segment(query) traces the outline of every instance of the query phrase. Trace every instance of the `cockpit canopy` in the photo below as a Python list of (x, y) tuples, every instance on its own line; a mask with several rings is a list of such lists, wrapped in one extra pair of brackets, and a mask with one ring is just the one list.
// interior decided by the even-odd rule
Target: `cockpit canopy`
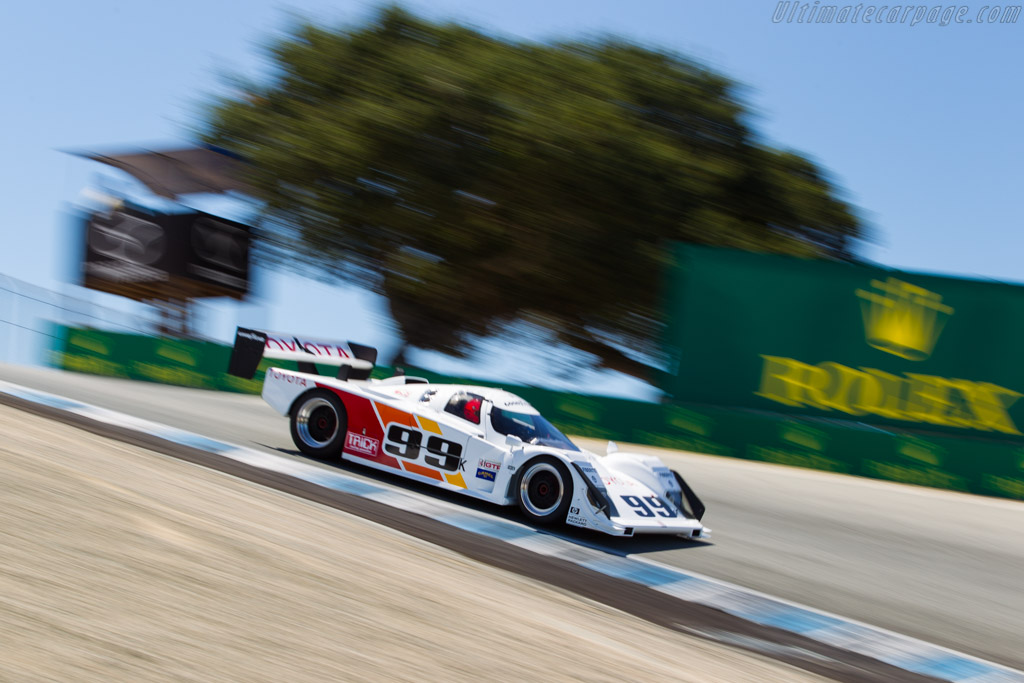
[(580, 451), (571, 441), (541, 415), (513, 411), (492, 406), (490, 412), (490, 423), (494, 430), (503, 435), (513, 435), (521, 439), (524, 443), (548, 446), (555, 448), (576, 451)]
[(581, 450), (523, 399), (504, 390), (486, 387), (455, 385), (440, 386), (434, 385), (424, 391), (418, 400), (430, 404), (435, 408), (481, 428), (489, 434), (487, 438), (497, 443), (504, 441), (504, 436), (513, 435), (527, 444), (538, 445), (574, 451)]

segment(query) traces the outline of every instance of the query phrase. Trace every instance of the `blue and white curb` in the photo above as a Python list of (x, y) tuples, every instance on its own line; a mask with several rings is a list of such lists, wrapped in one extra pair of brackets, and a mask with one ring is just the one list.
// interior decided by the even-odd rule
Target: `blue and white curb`
[(500, 540), (533, 552), (567, 561), (612, 577), (634, 582), (679, 599), (707, 606), (762, 625), (779, 628), (851, 652), (857, 653), (911, 672), (958, 683), (1024, 683), (1022, 672), (887, 630), (807, 607), (733, 584), (630, 555), (615, 555), (536, 530), (526, 525), (411, 492), (390, 487), (268, 453), (204, 437), (194, 433), (0, 380), (0, 391), (14, 397), (66, 411), (97, 421), (146, 433), (174, 443), (209, 452), (267, 471), (275, 472), (428, 517), (460, 529)]

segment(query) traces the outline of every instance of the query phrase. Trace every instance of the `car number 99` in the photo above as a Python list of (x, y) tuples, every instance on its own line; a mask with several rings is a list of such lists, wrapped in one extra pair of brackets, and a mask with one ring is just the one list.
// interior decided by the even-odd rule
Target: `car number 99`
[(431, 434), (423, 445), (423, 432), (393, 423), (386, 432), (384, 451), (394, 456), (410, 460), (418, 460), (422, 454), (425, 463), (444, 471), (454, 472), (459, 470), (463, 463), (461, 456), (462, 450), (461, 444)]
[(632, 495), (624, 495), (620, 498), (634, 510), (639, 517), (651, 518), (657, 516), (668, 518), (677, 517), (676, 511), (654, 496), (641, 497)]

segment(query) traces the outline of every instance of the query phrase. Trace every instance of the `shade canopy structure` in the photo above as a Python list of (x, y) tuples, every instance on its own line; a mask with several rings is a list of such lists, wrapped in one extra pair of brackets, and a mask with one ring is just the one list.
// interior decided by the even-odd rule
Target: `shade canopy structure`
[(220, 193), (234, 191), (251, 194), (251, 187), (243, 180), (245, 164), (240, 158), (222, 149), (210, 145), (161, 151), (137, 150), (120, 153), (108, 153), (67, 150), (70, 154), (107, 164), (128, 173), (140, 181), (155, 194), (173, 200), (183, 195), (202, 193)]

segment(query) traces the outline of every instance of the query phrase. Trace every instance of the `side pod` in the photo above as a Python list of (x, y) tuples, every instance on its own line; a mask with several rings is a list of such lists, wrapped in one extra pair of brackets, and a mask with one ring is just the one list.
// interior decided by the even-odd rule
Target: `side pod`
[(570, 464), (575, 468), (587, 487), (588, 492), (591, 498), (597, 502), (599, 512), (603, 513), (609, 520), (613, 516), (617, 516), (618, 513), (613, 503), (604, 492), (593, 483), (582, 469), (579, 464), (574, 461)]

